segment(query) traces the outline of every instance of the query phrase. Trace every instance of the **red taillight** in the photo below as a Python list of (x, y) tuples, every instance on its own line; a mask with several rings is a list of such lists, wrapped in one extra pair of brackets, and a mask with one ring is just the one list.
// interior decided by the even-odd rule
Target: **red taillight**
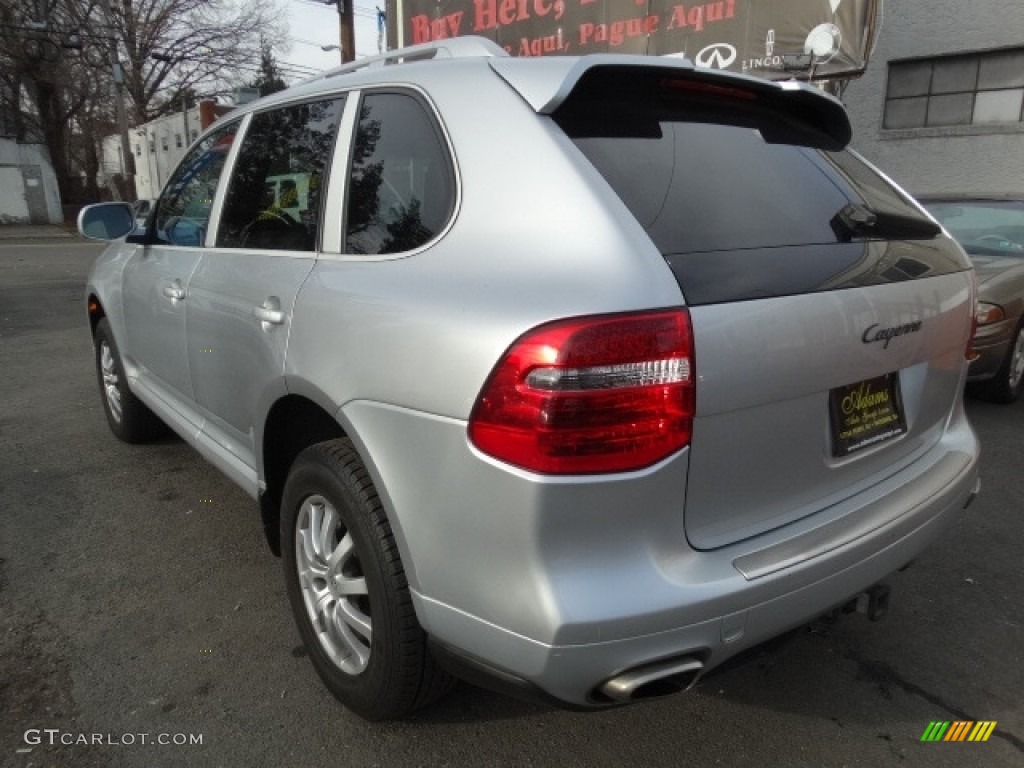
[(615, 472), (639, 469), (659, 461), (689, 443), (695, 402), (693, 345), (689, 316), (684, 309), (645, 313), (577, 318), (539, 326), (516, 341), (496, 366), (478, 398), (469, 421), (469, 438), (479, 450), (496, 458), (536, 472), (560, 474)]

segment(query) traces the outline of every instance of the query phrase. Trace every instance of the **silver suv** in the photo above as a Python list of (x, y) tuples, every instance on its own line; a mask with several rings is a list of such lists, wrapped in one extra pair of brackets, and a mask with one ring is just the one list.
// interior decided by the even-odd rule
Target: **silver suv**
[(682, 60), (608, 55), (514, 60), (485, 40), (459, 39), (397, 52), (325, 75), (225, 115), (188, 151), (140, 232), (124, 203), (86, 208), (79, 221), (83, 234), (114, 239), (88, 280), (87, 299), (103, 401), (112, 431), (129, 443), (150, 438), (166, 424), (257, 500), (271, 548), (281, 554), (293, 612), (317, 673), (344, 704), (367, 719), (400, 716), (437, 697), (458, 677), (576, 707), (596, 708), (681, 690), (725, 659), (867, 593), (873, 615), (885, 608), (881, 580), (905, 565), (956, 520), (977, 491), (978, 444), (960, 405), (976, 298), (969, 260), (921, 208), (846, 146), (851, 127), (840, 103), (800, 83), (776, 83), (696, 68)]

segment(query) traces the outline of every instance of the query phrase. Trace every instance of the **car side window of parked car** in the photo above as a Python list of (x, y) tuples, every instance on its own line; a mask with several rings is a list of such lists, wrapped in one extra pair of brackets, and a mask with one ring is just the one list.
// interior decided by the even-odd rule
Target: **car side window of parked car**
[(364, 96), (352, 156), (352, 167), (348, 190), (345, 251), (357, 254), (388, 254), (409, 251), (425, 245), (442, 231), (450, 219), (455, 203), (454, 174), (450, 157), (437, 124), (421, 100), (410, 93), (379, 92)]
[(234, 121), (208, 135), (187, 154), (168, 183), (158, 203), (156, 222), (156, 237), (165, 244), (196, 247), (203, 245), (219, 179), (239, 125), (239, 121)]
[(295, 105), (255, 114), (241, 145), (226, 195), (217, 235), (217, 247), (306, 251), (314, 251), (317, 245), (325, 171), (333, 148), (345, 99), (335, 99)]

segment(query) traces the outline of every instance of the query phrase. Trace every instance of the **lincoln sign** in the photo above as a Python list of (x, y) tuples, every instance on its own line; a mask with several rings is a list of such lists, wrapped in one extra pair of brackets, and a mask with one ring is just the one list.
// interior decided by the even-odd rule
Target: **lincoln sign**
[(864, 70), (873, 43), (882, 0), (723, 0), (694, 4), (646, 0), (387, 0), (388, 39), (393, 48), (465, 35), (488, 36), (513, 56), (570, 55), (613, 52), (659, 56), (686, 56), (699, 66), (724, 69), (770, 78), (826, 79), (855, 76)]

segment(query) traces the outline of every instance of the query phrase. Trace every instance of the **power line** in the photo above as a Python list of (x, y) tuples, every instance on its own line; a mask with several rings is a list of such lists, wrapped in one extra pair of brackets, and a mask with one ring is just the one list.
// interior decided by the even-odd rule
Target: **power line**
[[(377, 16), (377, 10), (359, 6), (354, 6), (353, 11), (355, 15), (376, 20)], [(294, 0), (303, 5), (308, 5), (323, 8), (333, 8), (334, 4), (321, 2), (317, 0)]]
[(334, 43), (326, 42), (321, 42), (292, 37), (289, 42), (297, 42), (303, 44), (319, 47), (323, 45), (330, 45)]

